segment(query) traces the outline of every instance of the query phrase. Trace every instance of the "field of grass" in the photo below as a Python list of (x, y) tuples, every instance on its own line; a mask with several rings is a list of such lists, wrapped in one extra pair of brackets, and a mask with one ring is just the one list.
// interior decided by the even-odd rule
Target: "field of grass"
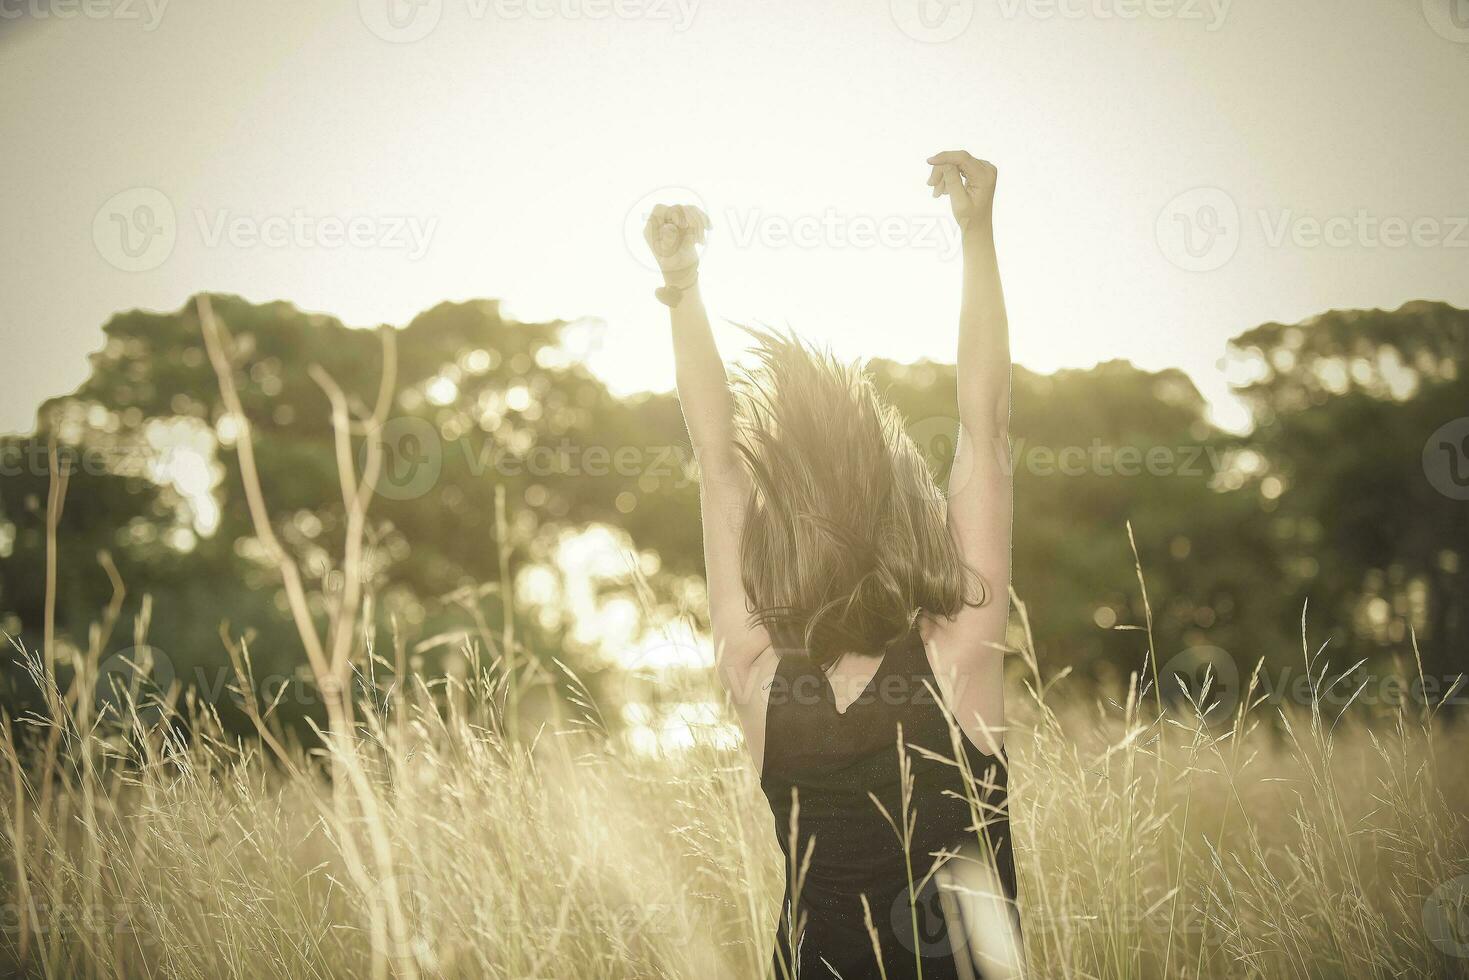
[[(253, 672), (248, 647), (230, 645), (236, 697), (259, 737), (232, 737), (195, 690), (150, 690), (146, 654), (116, 675), (100, 663), (122, 608), (122, 582), (103, 556), (117, 592), (82, 649), (62, 663), (55, 635), (56, 534), (67, 482), (55, 463), (47, 513), (47, 614), (41, 651), (15, 650), (41, 694), (45, 710), (5, 719), (0, 734), (0, 974), (61, 978), (392, 977), (759, 978), (769, 960), (783, 876), (772, 817), (718, 699), (677, 750), (650, 753), (605, 719), (621, 712), (558, 662), (561, 677), (521, 653), (508, 607), (493, 630), (478, 601), (512, 594), (509, 551), (500, 551), (501, 583), (465, 595), (464, 608), (476, 630), (447, 678), (411, 682), (401, 643), (377, 643), (363, 553), (368, 502), (381, 456), (379, 417), (365, 426), (363, 473), (352, 471), (346, 400), (330, 378), (319, 379), (333, 403), (348, 514), (341, 577), (322, 636), (298, 566), (274, 535), (254, 464), (249, 431), (206, 300), (200, 313), (225, 402), (242, 433), (236, 446), (258, 541), (274, 559), (319, 692), (358, 691), (359, 699), (323, 698), (331, 729), (305, 749), (282, 728)], [(1434, 701), (1381, 697), (1392, 677), (1332, 671), (1320, 650), (1277, 651), (1309, 682), (1286, 693), (1244, 670), (1236, 689), (1195, 690), (1187, 700), (1150, 652), (1124, 690), (1102, 697), (1037, 660), (1023, 604), (1008, 699), (1011, 815), (1019, 876), (1026, 977), (1469, 977), (1469, 730)], [(683, 673), (669, 701), (708, 705), (713, 697), (708, 672)], [(507, 543), (504, 494), (497, 495), (497, 542)], [(147, 599), (132, 649), (147, 651)]]
[[(505, 733), (510, 687), (498, 664), (472, 662), (464, 678), (414, 690), (395, 687), (358, 707), (356, 738), (307, 753), (258, 713), (264, 740), (223, 737), (207, 706), (176, 698), (171, 709), (192, 734), (149, 701), (97, 718), (92, 699), (51, 690), (52, 716), (10, 719), (0, 743), (5, 912), (0, 972), (49, 977), (688, 977), (758, 977), (769, 958), (782, 872), (771, 817), (742, 750), (695, 729), (691, 749), (648, 755), (608, 732), (592, 695), (569, 679), (575, 694), (524, 738)], [(1161, 707), (1146, 685), (1094, 702), (1069, 693), (1022, 648), (1012, 675), (1011, 787), (1028, 977), (1469, 977), (1469, 732), (1446, 724), (1423, 705), (1349, 705), (1325, 696), (1330, 674), (1306, 704), (1257, 703), (1246, 695), (1230, 719)], [(242, 689), (252, 686), (242, 654)]]

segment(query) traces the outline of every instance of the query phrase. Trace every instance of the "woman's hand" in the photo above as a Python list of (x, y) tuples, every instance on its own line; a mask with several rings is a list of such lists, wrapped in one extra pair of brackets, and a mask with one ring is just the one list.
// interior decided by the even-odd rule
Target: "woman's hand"
[(706, 241), (706, 233), (711, 226), (709, 219), (701, 209), (692, 205), (656, 205), (644, 228), (644, 236), (663, 274), (666, 284), (681, 287), (696, 280), (701, 248)]
[(978, 159), (965, 151), (946, 151), (930, 157), (927, 162), (933, 167), (928, 183), (933, 189), (933, 197), (949, 196), (955, 219), (966, 234), (990, 227), (997, 180), (997, 168), (987, 161)]

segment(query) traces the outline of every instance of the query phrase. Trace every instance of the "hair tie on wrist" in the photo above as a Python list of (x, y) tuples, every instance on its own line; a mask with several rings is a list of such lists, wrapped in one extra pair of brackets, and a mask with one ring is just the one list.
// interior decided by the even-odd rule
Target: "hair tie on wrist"
[(655, 298), (661, 303), (671, 308), (676, 307), (681, 301), (686, 292), (698, 283), (697, 274), (684, 286), (677, 286), (667, 283), (655, 290)]

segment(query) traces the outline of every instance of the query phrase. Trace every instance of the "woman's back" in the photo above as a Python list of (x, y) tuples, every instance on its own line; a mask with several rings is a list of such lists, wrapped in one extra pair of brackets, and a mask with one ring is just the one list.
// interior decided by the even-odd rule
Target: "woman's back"
[[(1009, 945), (1009, 906), (963, 896), (1013, 894), (1013, 865), (1002, 807), (1005, 795), (1003, 762), (974, 748), (1005, 728), (1003, 691), (1013, 492), (1009, 447), (1010, 362), (1008, 328), (992, 231), (996, 167), (961, 150), (928, 157), (932, 195), (947, 198), (961, 233), (964, 271), (956, 368), (957, 420), (952, 464), (943, 491), (901, 414), (881, 396), (868, 373), (795, 339), (755, 330), (755, 358), (730, 385), (699, 288), (700, 252), (712, 223), (695, 205), (657, 205), (649, 215), (643, 233), (664, 277), (654, 296), (669, 307), (680, 401), (698, 465), (709, 618), (719, 676), (729, 692), (795, 870), (789, 888), (794, 915), (776, 952), (778, 975), (869, 977), (974, 975), (965, 964), (976, 946)], [(899, 634), (857, 702), (841, 713), (822, 668), (839, 664), (845, 651), (871, 651)], [(931, 876), (934, 859), (971, 842), (982, 860), (951, 857)], [(945, 929), (940, 903), (960, 906), (962, 925)], [(943, 704), (939, 703), (930, 658), (941, 670)], [(800, 656), (777, 655), (795, 637)], [(872, 936), (864, 923), (864, 901), (871, 910)], [(953, 735), (944, 708), (960, 719)], [(936, 889), (955, 876), (963, 887)]]
[[(924, 978), (982, 976), (955, 959), (975, 960), (965, 930), (948, 925), (957, 904), (937, 891), (941, 875), (931, 875), (938, 855), (964, 854), (958, 860), (968, 865), (979, 857), (1008, 901), (1014, 901), (1015, 879), (1006, 812), (1006, 773), (1003, 758), (982, 753), (951, 723), (941, 702), (920, 631), (916, 628), (889, 647), (862, 692), (841, 712), (829, 678), (810, 657), (792, 653), (781, 657), (769, 690), (761, 784), (775, 817), (775, 831), (787, 858), (787, 891), (777, 941), (775, 976), (830, 977), (828, 965), (848, 980), (879, 975), (873, 944), (875, 934), (888, 980), (917, 975), (921, 955)], [(867, 899), (872, 929), (868, 931), (861, 896)], [(804, 923), (793, 946), (791, 926)], [(910, 880), (919, 900), (910, 903)], [(792, 857), (792, 822), (797, 848)], [(906, 826), (908, 847), (899, 836)]]

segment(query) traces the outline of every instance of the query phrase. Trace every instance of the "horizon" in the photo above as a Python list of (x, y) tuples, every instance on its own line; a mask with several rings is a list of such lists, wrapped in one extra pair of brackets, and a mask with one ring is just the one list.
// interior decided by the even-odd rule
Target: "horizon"
[[(206, 293), (212, 297), (231, 296), (257, 308), (282, 303), (305, 315), (329, 317), (345, 329), (371, 331), (386, 326), (400, 332), (409, 328), (416, 319), (444, 305), (494, 304), (507, 321), (519, 323), (559, 323), (565, 340), (574, 348), (578, 325), (595, 318), (557, 319), (539, 321), (519, 318), (507, 311), (508, 304), (499, 297), (471, 297), (459, 300), (441, 300), (419, 311), (402, 323), (357, 324), (348, 322), (330, 311), (306, 309), (288, 299), (256, 300), (236, 294), (205, 290), (192, 295), (176, 309), (154, 309), (139, 307), (115, 311), (98, 326), (99, 337), (112, 319), (138, 313), (163, 316), (187, 314), (196, 297)], [(1087, 364), (1061, 365), (1046, 369), (1034, 368), (1017, 359), (1013, 366), (1036, 376), (1051, 377), (1070, 372), (1088, 372), (1119, 363), (1150, 375), (1157, 375), (1175, 371), (1184, 375), (1199, 395), (1205, 407), (1207, 421), (1224, 431), (1242, 435), (1253, 429), (1253, 421), (1245, 411), (1232, 426), (1229, 418), (1221, 419), (1206, 389), (1190, 371), (1179, 365), (1144, 366), (1129, 356), (1119, 355)], [(1463, 309), (1454, 304), (1432, 299), (1410, 299), (1393, 308), (1330, 308), (1292, 322), (1270, 320), (1240, 328), (1234, 337), (1268, 324), (1306, 326), (1323, 317), (1343, 313), (1379, 313), (1391, 315), (1419, 305), (1444, 306), (1451, 310)], [(32, 410), (32, 424), (26, 429), (0, 430), (0, 436), (30, 437), (39, 429), (39, 413), (48, 403), (73, 397), (87, 378), (83, 378), (72, 389), (43, 397)], [(628, 399), (643, 395), (674, 395), (673, 383), (661, 387), (640, 387), (621, 389), (593, 369), (594, 376), (618, 399)], [(953, 365), (953, 360), (926, 356), (910, 359), (872, 355), (858, 358), (864, 365), (873, 360), (885, 360), (897, 364), (913, 366), (924, 364)], [(746, 348), (740, 348), (727, 359), (732, 362), (746, 353)], [(739, 326), (731, 321), (723, 321), (717, 327)], [(1237, 385), (1230, 384), (1231, 398), (1236, 398)], [(581, 356), (574, 361), (591, 368)], [(1228, 375), (1227, 367), (1221, 367), (1219, 374)], [(100, 342), (88, 355), (102, 349)]]

